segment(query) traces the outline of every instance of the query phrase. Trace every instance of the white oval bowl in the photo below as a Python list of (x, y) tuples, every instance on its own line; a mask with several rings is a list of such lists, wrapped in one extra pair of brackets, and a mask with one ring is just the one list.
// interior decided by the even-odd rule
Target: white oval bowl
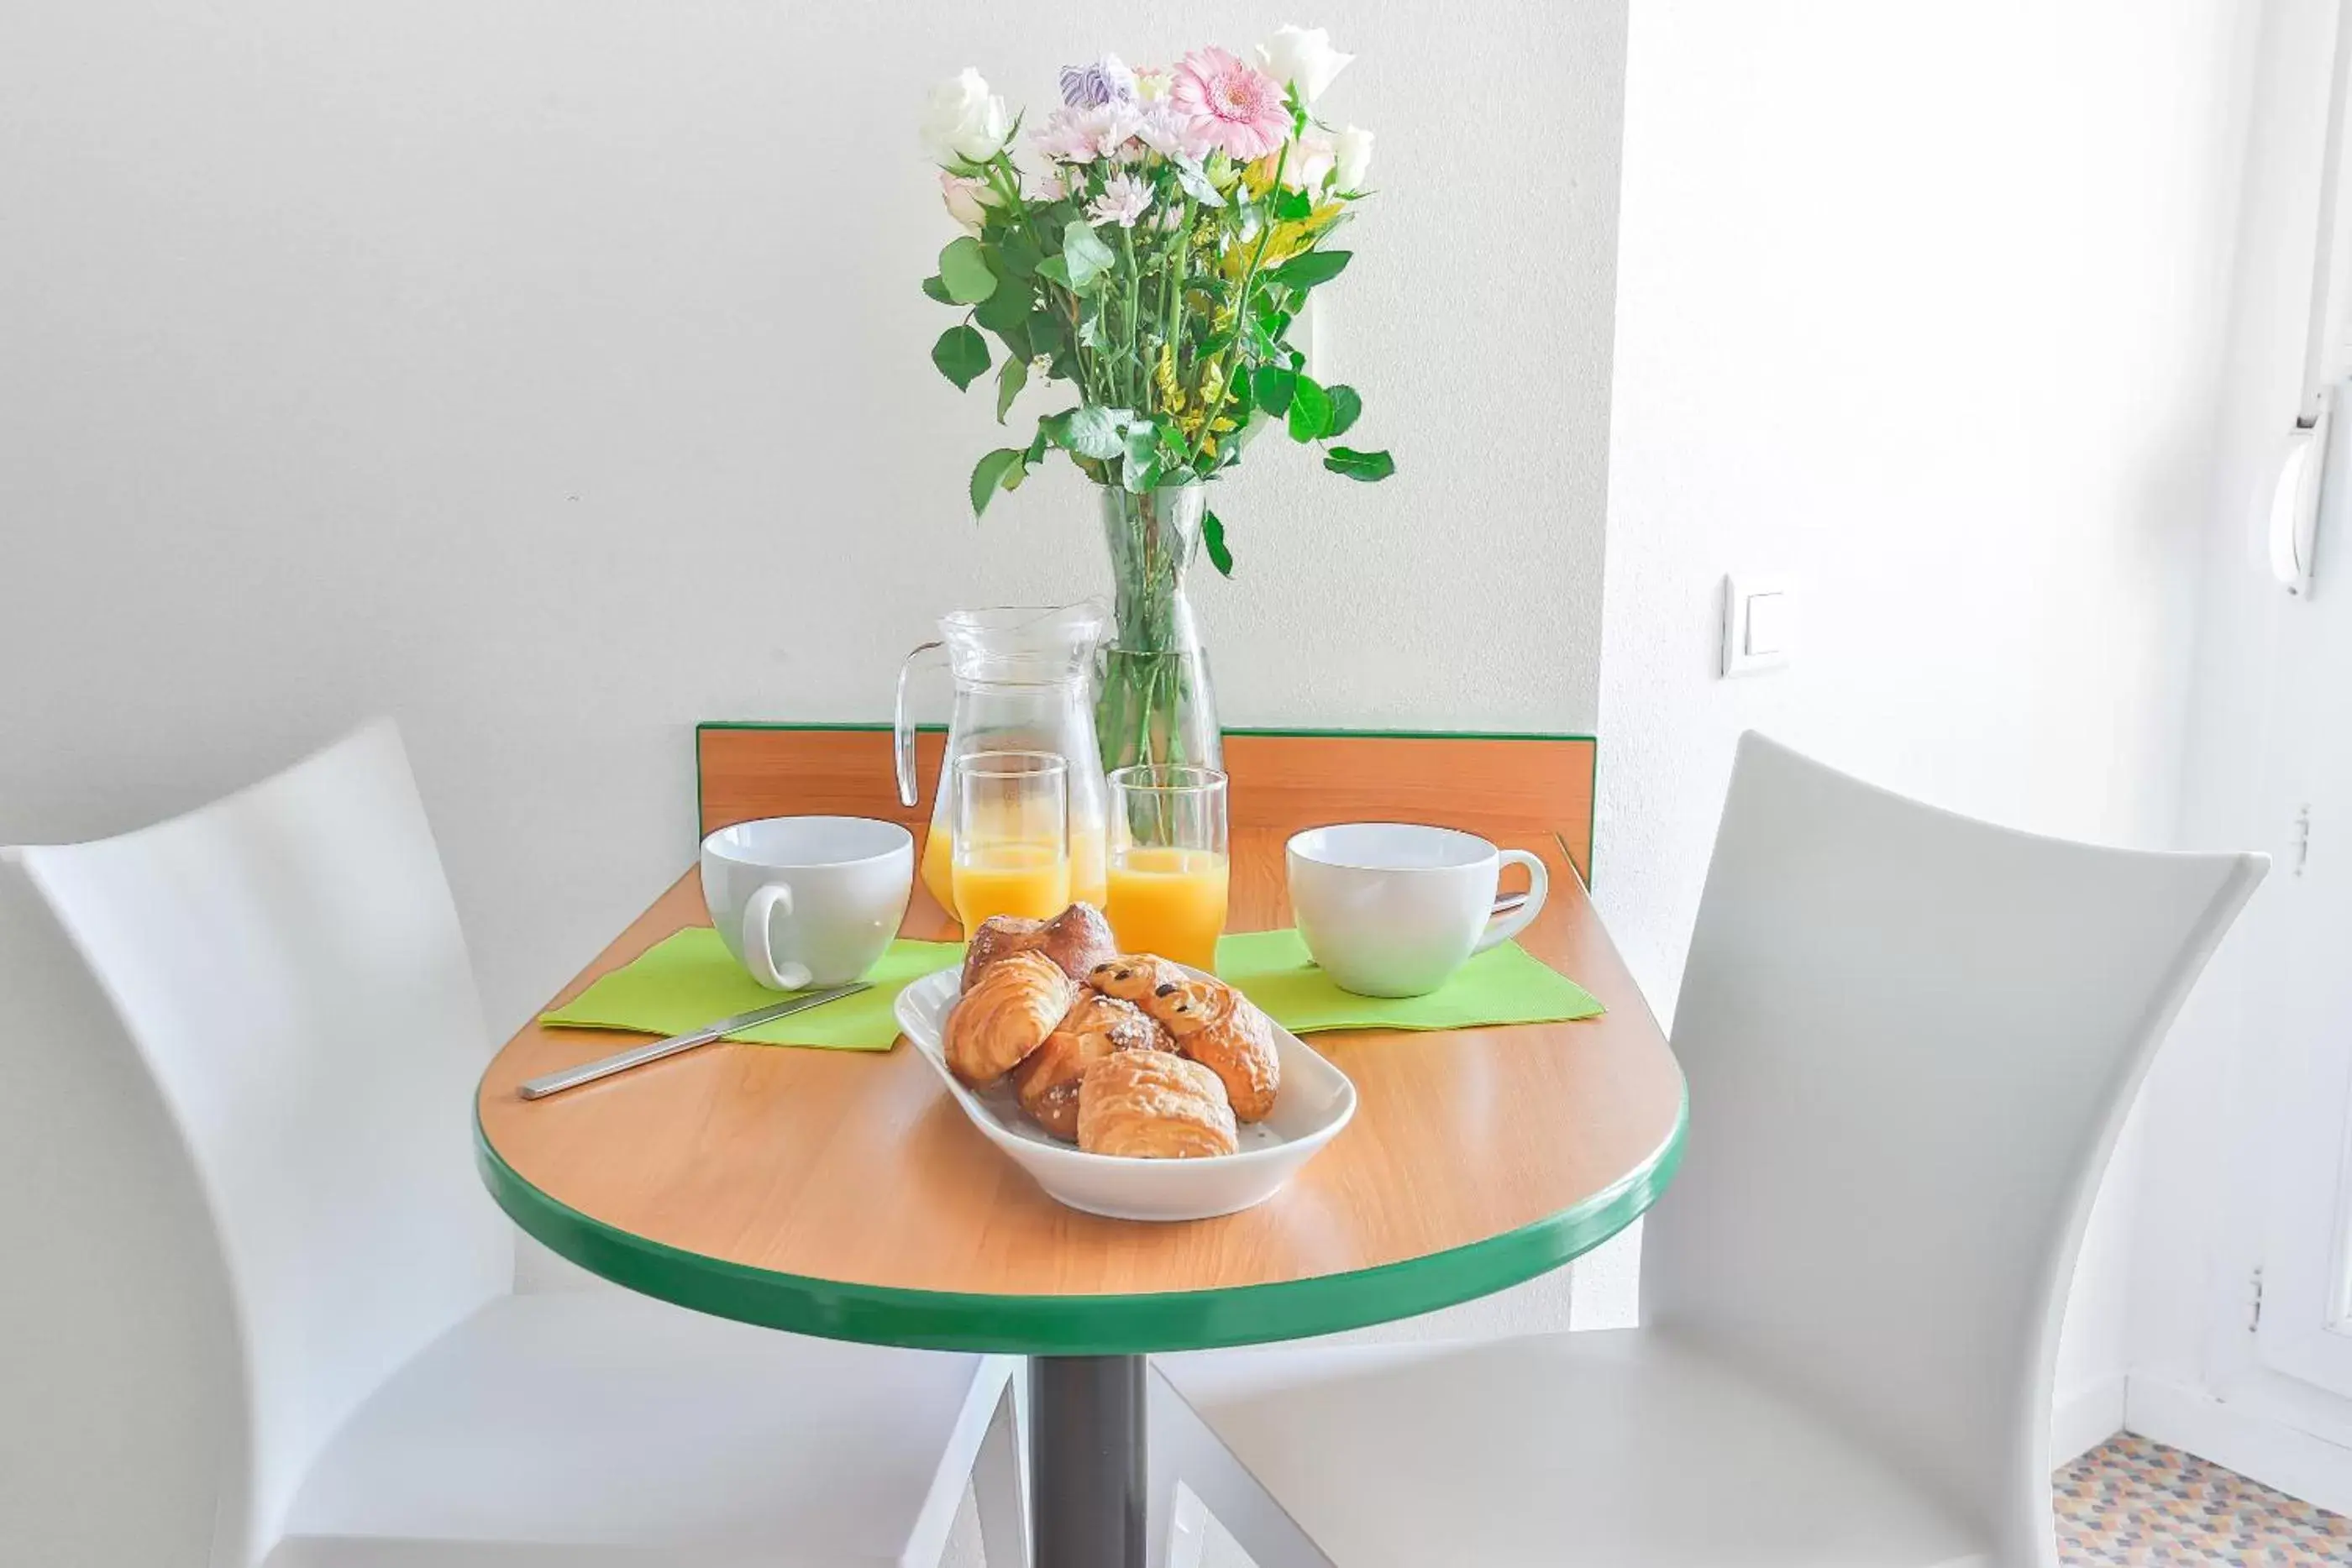
[(1031, 1175), (1048, 1195), (1068, 1207), (1113, 1218), (1173, 1222), (1211, 1218), (1245, 1209), (1267, 1199), (1349, 1123), (1358, 1095), (1349, 1079), (1289, 1031), (1275, 1027), (1282, 1079), (1274, 1111), (1264, 1122), (1239, 1124), (1237, 1153), (1185, 1159), (1152, 1159), (1088, 1154), (1054, 1138), (1020, 1110), (1009, 1076), (986, 1091), (974, 1092), (953, 1075), (943, 1058), (945, 1018), (959, 996), (960, 968), (946, 968), (912, 982), (895, 1001), (896, 1019), (978, 1130)]

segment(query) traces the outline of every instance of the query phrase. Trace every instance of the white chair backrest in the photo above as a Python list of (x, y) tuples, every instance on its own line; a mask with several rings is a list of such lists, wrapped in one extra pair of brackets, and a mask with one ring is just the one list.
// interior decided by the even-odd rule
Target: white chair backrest
[(1927, 807), (1841, 774), (1752, 733), (1742, 737), (1677, 1007), (1673, 1041), (1690, 1084), (1691, 1119), (1685, 1166), (1644, 1233), (1643, 1317), (1701, 1343), (1840, 1417), (1980, 1527), (2009, 1563), (2050, 1561), (2049, 1399), (2063, 1295), (2095, 1187), (2136, 1086), (2189, 988), (2268, 865), (2262, 855), (2135, 852), (2031, 836)]
[(184, 817), (109, 841), (12, 852), (113, 1006), (187, 1145), (225, 1270), (240, 1355), (249, 1467), (242, 1494), (222, 1498), (225, 1561), (258, 1556), (274, 1540), (288, 1502), (319, 1448), (361, 1399), (423, 1345), (512, 1283), (511, 1231), (477, 1184), (470, 1145), (469, 1093), (489, 1051), (456, 912), (395, 727), (380, 720), (275, 778)]

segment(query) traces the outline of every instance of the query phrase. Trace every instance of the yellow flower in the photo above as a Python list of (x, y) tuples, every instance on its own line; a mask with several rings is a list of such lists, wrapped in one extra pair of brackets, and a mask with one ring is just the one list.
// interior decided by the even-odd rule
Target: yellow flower
[(1270, 153), (1246, 165), (1243, 172), (1242, 183), (1252, 200), (1261, 200), (1275, 182), (1278, 154)]
[(1183, 390), (1177, 378), (1173, 344), (1162, 344), (1154, 372), (1154, 382), (1160, 394), (1162, 410), (1180, 414), (1186, 405)]
[(1313, 209), (1306, 218), (1276, 224), (1264, 236), (1264, 252), (1260, 258), (1258, 241), (1243, 241), (1229, 250), (1221, 260), (1221, 270), (1228, 279), (1238, 280), (1246, 273), (1255, 257), (1262, 270), (1271, 268), (1312, 246), (1344, 212), (1343, 203), (1332, 202)]

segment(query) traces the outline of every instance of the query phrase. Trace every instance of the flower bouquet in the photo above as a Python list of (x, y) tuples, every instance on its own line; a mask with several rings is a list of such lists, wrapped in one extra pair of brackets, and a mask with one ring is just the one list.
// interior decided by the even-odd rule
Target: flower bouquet
[(1000, 424), (1030, 382), (1069, 382), (1076, 402), (1039, 416), (1028, 444), (987, 452), (970, 476), (975, 516), (1059, 449), (1099, 486), (1115, 579), (1117, 633), (1108, 653), (1098, 724), (1107, 767), (1139, 761), (1214, 761), (1217, 732), (1182, 576), (1198, 547), (1228, 576), (1234, 559), (1224, 523), (1206, 507), (1204, 485), (1236, 465), (1263, 428), (1278, 423), (1294, 442), (1320, 447), (1325, 468), (1351, 479), (1378, 482), (1395, 471), (1390, 454), (1339, 444), (1363, 411), (1355, 389), (1318, 382), (1289, 334), (1310, 292), (1343, 273), (1351, 255), (1327, 243), (1365, 193), (1371, 134), (1317, 119), (1318, 99), (1352, 57), (1333, 50), (1324, 31), (1284, 27), (1248, 61), (1213, 46), (1188, 53), (1171, 68), (1129, 68), (1112, 56), (1060, 72), (1061, 105), (1025, 140), (1033, 168), (1015, 162), (1018, 123), (972, 69), (934, 89), (921, 128), (950, 212), (968, 233), (946, 245), (924, 292), (963, 315), (933, 346), (933, 363), (962, 390), (993, 369)]

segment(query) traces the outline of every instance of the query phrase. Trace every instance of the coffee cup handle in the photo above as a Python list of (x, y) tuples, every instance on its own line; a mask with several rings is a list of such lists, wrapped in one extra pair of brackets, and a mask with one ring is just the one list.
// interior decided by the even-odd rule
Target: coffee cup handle
[(790, 915), (793, 902), (789, 885), (779, 881), (762, 885), (748, 899), (742, 916), (741, 945), (745, 967), (761, 985), (773, 990), (791, 991), (806, 988), (812, 981), (811, 971), (797, 964), (777, 964), (773, 956), (770, 935), (771, 918), (779, 907)]
[(1504, 849), (1497, 852), (1498, 867), (1515, 864), (1525, 867), (1530, 876), (1530, 885), (1524, 903), (1511, 913), (1491, 919), (1473, 951), (1484, 951), (1519, 935), (1540, 912), (1548, 897), (1549, 873), (1544, 862), (1532, 852), (1513, 849)]

